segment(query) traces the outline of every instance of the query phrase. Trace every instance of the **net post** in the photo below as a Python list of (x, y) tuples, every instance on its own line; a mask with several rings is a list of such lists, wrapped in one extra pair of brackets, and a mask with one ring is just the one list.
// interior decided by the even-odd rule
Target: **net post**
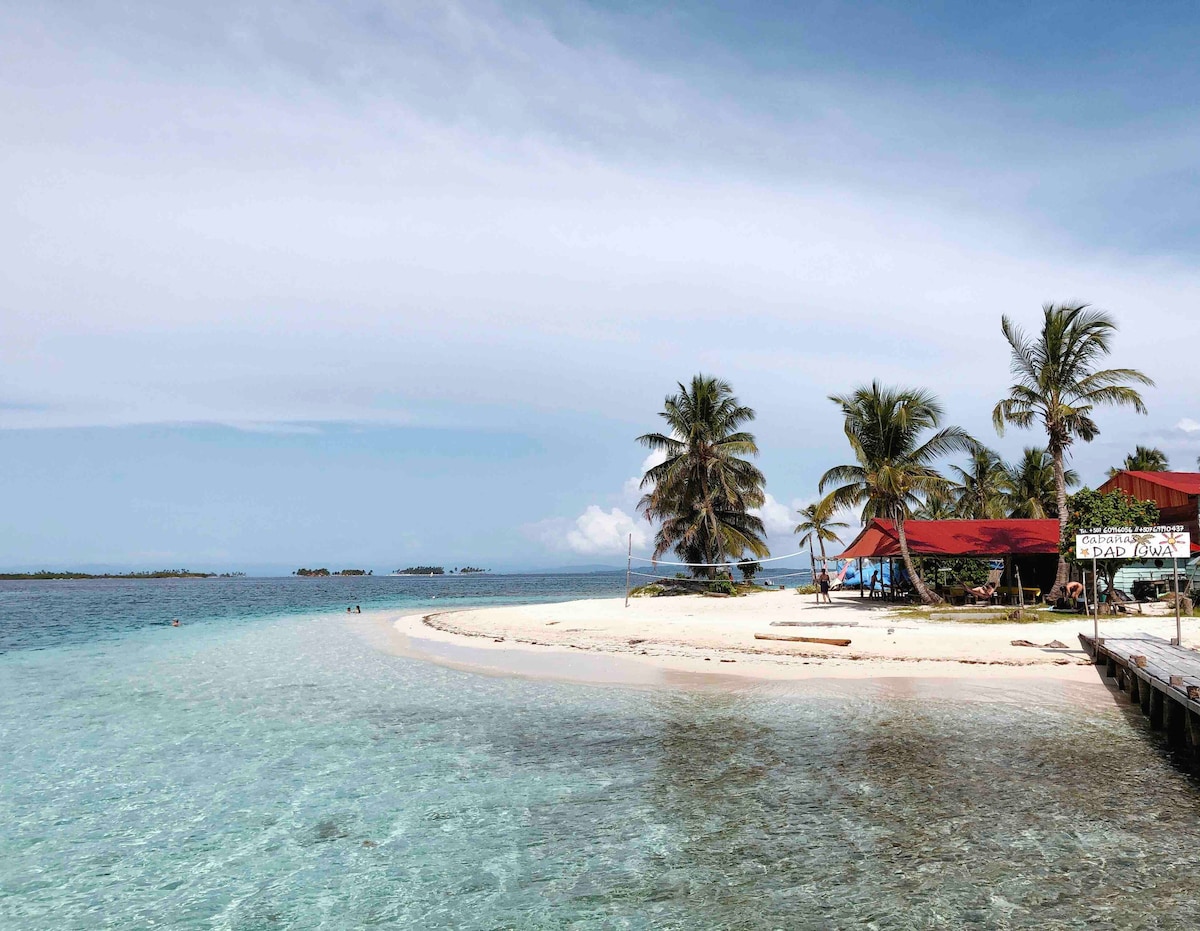
[(632, 553), (632, 533), (630, 532), (628, 539), (627, 568), (626, 581), (625, 607), (628, 608), (629, 604), (630, 590), (631, 565)]

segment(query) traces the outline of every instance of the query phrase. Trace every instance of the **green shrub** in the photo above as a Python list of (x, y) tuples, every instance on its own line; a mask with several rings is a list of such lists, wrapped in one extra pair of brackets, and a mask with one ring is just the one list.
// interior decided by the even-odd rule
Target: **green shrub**
[(730, 595), (735, 595), (738, 593), (736, 588), (732, 581), (727, 578), (711, 582), (708, 586), (708, 592)]
[(801, 585), (796, 588), (796, 592), (803, 595), (814, 594), (818, 591), (817, 586), (813, 584), (807, 584), (805, 585)]
[(666, 590), (662, 585), (655, 583), (651, 583), (633, 588), (630, 592), (630, 597), (655, 597), (663, 594)]

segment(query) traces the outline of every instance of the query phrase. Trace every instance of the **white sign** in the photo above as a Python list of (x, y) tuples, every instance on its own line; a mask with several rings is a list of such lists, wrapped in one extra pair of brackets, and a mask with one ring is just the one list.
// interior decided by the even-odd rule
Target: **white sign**
[(1145, 527), (1106, 527), (1077, 534), (1075, 540), (1076, 557), (1080, 559), (1191, 559), (1190, 535), (1182, 525)]

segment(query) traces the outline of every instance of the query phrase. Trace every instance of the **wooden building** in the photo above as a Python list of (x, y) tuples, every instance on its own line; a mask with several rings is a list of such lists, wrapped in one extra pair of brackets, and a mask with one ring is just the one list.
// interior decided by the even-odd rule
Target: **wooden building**
[(1156, 502), (1160, 513), (1159, 523), (1166, 525), (1181, 524), (1189, 531), (1193, 542), (1200, 540), (1200, 472), (1162, 472), (1120, 471), (1097, 489), (1103, 493), (1119, 490), (1139, 500)]

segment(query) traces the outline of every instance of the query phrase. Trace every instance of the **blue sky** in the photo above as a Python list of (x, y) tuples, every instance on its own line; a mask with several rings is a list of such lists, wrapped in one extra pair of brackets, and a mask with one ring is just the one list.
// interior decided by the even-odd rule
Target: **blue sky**
[(774, 552), (789, 552), (793, 507), (814, 498), (819, 474), (848, 455), (829, 395), (873, 378), (934, 389), (954, 420), (1012, 456), (1034, 435), (993, 436), (988, 414), (1008, 382), (1000, 314), (1033, 323), (1043, 300), (1090, 299), (1122, 323), (1115, 359), (1155, 376), (1148, 417), (1104, 412), (1101, 438), (1076, 452), (1076, 467), (1093, 482), (1138, 441), (1160, 445), (1185, 469), (1200, 455), (1200, 414), (1188, 376), (1197, 335), (1197, 12), (1186, 4), (816, 4), (468, 3), (6, 4), (0, 7), (0, 103), (6, 116), (0, 177), (0, 456), (7, 495), (0, 517), (0, 566), (245, 567), (360, 564), (384, 571), (413, 561), (515, 567), (614, 562), (632, 518), (643, 454), (632, 438), (652, 428), (664, 394), (698, 370), (720, 374), (756, 409)]

